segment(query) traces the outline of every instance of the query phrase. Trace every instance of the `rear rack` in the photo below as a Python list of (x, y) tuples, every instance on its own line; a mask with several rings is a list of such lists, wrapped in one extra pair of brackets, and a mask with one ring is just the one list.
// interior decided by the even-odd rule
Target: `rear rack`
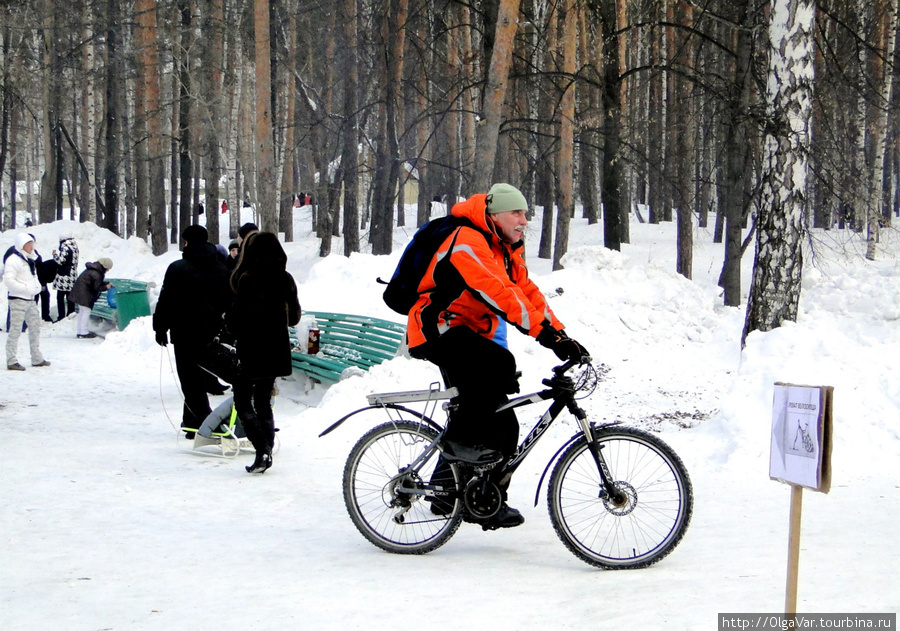
[(424, 390), (408, 391), (389, 393), (377, 393), (367, 395), (367, 400), (370, 405), (383, 405), (397, 403), (403, 403), (423, 401), (432, 401), (447, 400), (459, 395), (458, 390), (455, 386), (445, 390), (440, 389), (440, 384), (434, 381), (429, 389)]

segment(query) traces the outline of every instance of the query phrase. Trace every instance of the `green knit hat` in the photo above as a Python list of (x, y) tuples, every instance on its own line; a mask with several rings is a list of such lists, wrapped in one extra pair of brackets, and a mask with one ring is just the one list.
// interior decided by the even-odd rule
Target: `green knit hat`
[(490, 214), (498, 213), (517, 210), (528, 210), (528, 205), (524, 196), (518, 189), (507, 183), (497, 183), (492, 186), (487, 195), (486, 200), (486, 212)]

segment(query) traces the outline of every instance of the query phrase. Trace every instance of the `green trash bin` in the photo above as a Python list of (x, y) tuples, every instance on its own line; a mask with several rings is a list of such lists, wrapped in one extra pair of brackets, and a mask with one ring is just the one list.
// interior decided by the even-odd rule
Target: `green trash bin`
[(106, 279), (116, 287), (116, 321), (118, 330), (124, 330), (133, 319), (151, 314), (149, 303), (148, 288), (148, 283), (144, 282), (125, 279)]

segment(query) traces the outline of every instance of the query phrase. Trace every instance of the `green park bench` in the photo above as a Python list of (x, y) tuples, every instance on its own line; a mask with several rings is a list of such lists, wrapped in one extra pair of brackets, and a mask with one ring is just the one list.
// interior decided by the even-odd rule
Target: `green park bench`
[(102, 292), (92, 309), (91, 317), (107, 321), (115, 325), (118, 330), (123, 330), (134, 318), (150, 315), (148, 289), (155, 287), (155, 283), (125, 279), (105, 279), (116, 287), (116, 307), (111, 307), (108, 302), (106, 291)]
[(331, 384), (339, 381), (344, 370), (350, 367), (357, 367), (364, 370), (394, 357), (405, 339), (406, 327), (401, 324), (372, 317), (326, 312), (304, 312), (304, 316), (315, 316), (320, 333), (320, 352), (315, 355), (303, 354), (298, 350), (298, 344), (306, 344), (308, 340), (298, 340), (295, 329), (291, 330), (293, 368), (317, 381)]

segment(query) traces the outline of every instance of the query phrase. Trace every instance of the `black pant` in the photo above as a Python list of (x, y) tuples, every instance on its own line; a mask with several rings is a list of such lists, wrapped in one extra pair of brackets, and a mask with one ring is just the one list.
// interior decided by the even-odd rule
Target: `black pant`
[(69, 292), (60, 290), (57, 290), (56, 296), (57, 308), (57, 319), (60, 320), (64, 318), (71, 313), (75, 311), (74, 303), (68, 300)]
[(40, 298), (41, 316), (43, 321), (52, 321), (50, 314), (50, 295), (49, 290), (46, 285), (41, 287)]
[(455, 386), (460, 393), (453, 401), (457, 408), (451, 413), (445, 438), (473, 447), (478, 446), (499, 450), (508, 460), (514, 452), (518, 441), (519, 426), (514, 410), (496, 411), (497, 407), (508, 401), (508, 395), (519, 391), (514, 356), (505, 348), (465, 327), (453, 328), (436, 340), (410, 350), (411, 356), (429, 360), (439, 366), (447, 386)]
[(248, 438), (258, 453), (271, 453), (274, 446), (274, 420), (271, 402), (275, 378), (266, 378), (251, 380), (240, 378), (233, 385), (233, 397), (235, 409)]
[(173, 344), (176, 367), (184, 399), (182, 427), (199, 428), (211, 411), (206, 387), (209, 379), (209, 374), (198, 366), (198, 360), (203, 347), (190, 343), (181, 342)]
[[(411, 356), (431, 361), (439, 366), (447, 387), (456, 386), (460, 393), (452, 402), (457, 406), (450, 414), (445, 439), (455, 441), (467, 446), (495, 449), (503, 454), (505, 460), (495, 467), (490, 476), (499, 487), (504, 503), (510, 479), (500, 475), (503, 464), (511, 458), (517, 446), (519, 427), (515, 412), (511, 410), (496, 412), (497, 407), (508, 401), (507, 394), (519, 392), (515, 359), (507, 349), (465, 327), (455, 327), (436, 340), (410, 350)], [(444, 485), (452, 479), (449, 464), (440, 456), (430, 479), (431, 484)], [(449, 510), (449, 506), (437, 500), (433, 505)]]

